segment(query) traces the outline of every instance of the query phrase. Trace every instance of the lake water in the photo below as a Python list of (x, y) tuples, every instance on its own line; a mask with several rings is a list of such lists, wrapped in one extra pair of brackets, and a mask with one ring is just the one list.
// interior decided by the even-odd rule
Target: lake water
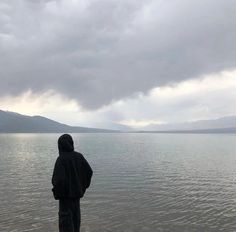
[[(236, 135), (159, 134), (74, 134), (75, 146), (78, 151), (82, 152), (93, 168), (94, 174), (90, 188), (81, 202), (82, 220), (81, 232), (166, 232), (219, 231), (236, 232)], [(53, 199), (51, 188), (51, 179), (54, 163), (57, 157), (57, 142), (58, 134), (0, 134), (0, 232), (24, 232), (28, 231), (53, 232), (57, 231), (58, 202)]]

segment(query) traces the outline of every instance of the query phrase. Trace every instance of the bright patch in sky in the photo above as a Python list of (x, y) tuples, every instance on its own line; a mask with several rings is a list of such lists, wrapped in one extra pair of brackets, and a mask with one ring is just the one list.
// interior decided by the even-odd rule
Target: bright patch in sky
[(236, 70), (232, 70), (201, 77), (197, 79), (182, 82), (174, 85), (154, 88), (145, 95), (140, 93), (125, 99), (113, 102), (97, 110), (86, 110), (79, 106), (77, 102), (51, 90), (40, 94), (34, 94), (30, 91), (16, 97), (1, 97), (0, 102), (2, 109), (29, 115), (43, 115), (58, 121), (72, 125), (90, 126), (105, 127), (110, 128), (115, 126), (112, 124), (121, 124), (136, 128), (140, 128), (152, 124), (160, 124), (172, 122), (183, 122), (204, 119), (211, 119), (236, 114), (236, 109), (235, 105), (236, 99)]

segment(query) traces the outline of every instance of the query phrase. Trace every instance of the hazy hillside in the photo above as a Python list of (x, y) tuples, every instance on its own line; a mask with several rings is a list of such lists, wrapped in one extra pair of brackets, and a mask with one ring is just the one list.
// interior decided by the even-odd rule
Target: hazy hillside
[(206, 130), (211, 131), (209, 130), (216, 131), (225, 131), (229, 130), (230, 131), (234, 130), (235, 127), (236, 129), (236, 116), (228, 116), (230, 117), (226, 117), (210, 120), (201, 120), (197, 121), (180, 123), (174, 124), (167, 124), (157, 125), (153, 124), (142, 128), (139, 130), (152, 131), (171, 131), (190, 130), (195, 130), (202, 131)]
[[(22, 115), (17, 113), (5, 111), (0, 110), (0, 133), (67, 133), (89, 133), (110, 132), (114, 132), (125, 131), (136, 132), (128, 127), (117, 124), (114, 124), (114, 130), (91, 128), (81, 127), (77, 127), (69, 126), (41, 116), (30, 116)], [(227, 117), (211, 120), (202, 120), (198, 121), (175, 124), (151, 125), (141, 128), (137, 132), (155, 132), (164, 133), (168, 132), (177, 133), (236, 133), (236, 116)]]
[(101, 129), (92, 128), (80, 127), (76, 127), (70, 126), (63, 124), (57, 122), (44, 117), (38, 116), (30, 116), (22, 115), (17, 113), (5, 111), (0, 110), (0, 132), (3, 133), (58, 133), (65, 133), (63, 132), (72, 133), (86, 133), (107, 132), (115, 132), (111, 130)]
[(225, 133), (229, 134), (232, 133), (232, 134), (236, 133), (236, 127), (232, 128), (220, 128), (212, 129), (192, 130), (162, 130), (164, 131), (158, 130), (154, 131), (154, 130), (145, 131), (145, 130), (141, 131), (137, 131), (135, 132), (142, 133), (167, 133), (188, 134), (188, 133), (195, 134), (216, 134)]

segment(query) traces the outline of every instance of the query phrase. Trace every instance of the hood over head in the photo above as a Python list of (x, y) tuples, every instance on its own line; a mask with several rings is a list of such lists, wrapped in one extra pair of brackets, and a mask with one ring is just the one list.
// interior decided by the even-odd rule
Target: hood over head
[(63, 135), (59, 137), (58, 142), (58, 146), (59, 152), (69, 152), (74, 151), (74, 143), (71, 135), (67, 134), (63, 134)]

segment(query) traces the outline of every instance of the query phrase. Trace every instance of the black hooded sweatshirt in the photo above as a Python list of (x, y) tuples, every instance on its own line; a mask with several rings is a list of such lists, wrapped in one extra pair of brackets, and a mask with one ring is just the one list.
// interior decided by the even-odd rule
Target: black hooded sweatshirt
[(86, 190), (90, 185), (91, 179), (93, 172), (90, 166), (86, 160), (81, 153), (74, 151), (74, 146), (72, 137), (68, 134), (64, 134), (58, 139), (58, 143), (59, 155), (56, 161), (53, 173), (52, 180), (53, 189), (52, 189), (55, 200), (62, 199), (75, 199), (82, 198)]

